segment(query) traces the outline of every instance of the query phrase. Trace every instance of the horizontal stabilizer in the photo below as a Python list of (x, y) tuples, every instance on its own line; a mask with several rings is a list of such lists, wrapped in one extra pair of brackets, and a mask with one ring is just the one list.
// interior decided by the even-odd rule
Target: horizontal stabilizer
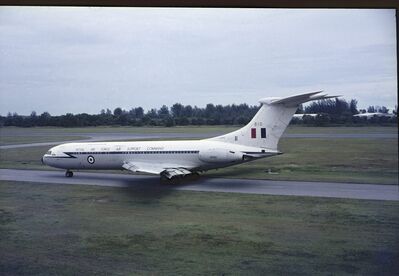
[(285, 106), (288, 107), (293, 107), (298, 106), (298, 105), (309, 101), (320, 100), (339, 97), (340, 96), (329, 96), (321, 91), (316, 91), (318, 92), (313, 92), (302, 94), (292, 96), (284, 98), (265, 98), (260, 100), (260, 104), (261, 103), (272, 105), (276, 105), (280, 104)]

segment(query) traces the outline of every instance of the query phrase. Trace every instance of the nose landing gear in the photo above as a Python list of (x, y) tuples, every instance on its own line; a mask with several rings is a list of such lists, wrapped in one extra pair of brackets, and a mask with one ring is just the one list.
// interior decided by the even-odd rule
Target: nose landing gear
[(66, 177), (73, 177), (73, 173), (74, 172), (67, 170), (65, 174)]

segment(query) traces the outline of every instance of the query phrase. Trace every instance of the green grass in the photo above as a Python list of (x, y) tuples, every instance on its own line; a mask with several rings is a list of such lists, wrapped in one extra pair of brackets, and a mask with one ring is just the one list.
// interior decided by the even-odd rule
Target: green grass
[(290, 275), (307, 274), (350, 275), (396, 275), (399, 271), (399, 202), (298, 197), (176, 191), (139, 185), (129, 188), (95, 187), (4, 182), (0, 183), (0, 271), (5, 275), (25, 274), (82, 275), (102, 274), (123, 275), (129, 274), (160, 275), (254, 275)]
[[(321, 181), (361, 183), (392, 184), (398, 184), (398, 144), (397, 139), (311, 139), (300, 138), (296, 139), (281, 139), (280, 148), (285, 154), (222, 169), (209, 171), (204, 174), (212, 177), (265, 179), (284, 180)], [(44, 145), (43, 147), (34, 147), (0, 150), (0, 168), (37, 169), (52, 169), (41, 164), (40, 159), (49, 147)], [(269, 169), (278, 174), (268, 174)]]
[[(365, 183), (398, 184), (398, 139), (333, 139), (283, 138), (280, 142), (279, 149), (285, 153), (279, 156), (264, 159), (228, 168), (206, 172), (207, 176), (218, 177), (249, 178), (284, 180), (323, 181)], [(151, 128), (145, 127), (141, 128), (121, 127), (75, 128), (15, 128), (11, 127), (1, 128), (0, 142), (6, 138), (9, 143), (14, 136), (15, 141), (22, 139), (27, 142), (35, 142), (38, 137), (46, 141), (45, 136), (39, 136), (45, 133), (58, 134), (72, 132), (134, 132), (146, 133), (151, 132), (181, 132), (194, 133), (220, 131), (221, 127), (180, 127), (169, 128), (155, 127)], [(0, 150), (0, 168), (39, 169), (50, 169), (40, 163), (40, 159), (49, 147), (36, 147)], [(387, 127), (329, 127), (323, 128), (291, 126), (286, 131), (291, 134), (310, 133), (395, 133), (397, 128)], [(227, 132), (235, 127), (222, 127)], [(65, 136), (66, 139), (71, 139), (75, 136)], [(52, 140), (54, 136), (49, 136), (48, 140)], [(269, 168), (273, 174), (268, 174)]]
[(218, 131), (222, 131), (226, 130), (228, 132), (239, 128), (239, 126), (189, 126), (167, 127), (143, 127), (109, 126), (101, 126), (97, 127), (81, 127), (73, 128), (51, 127), (36, 127), (28, 128), (10, 127), (6, 127), (0, 128), (1, 135), (16, 135), (23, 134), (27, 135), (34, 134), (47, 133), (60, 134), (89, 133), (111, 133), (115, 132), (122, 133), (187, 133), (205, 133)]
[(5, 145), (9, 145), (22, 144), (31, 143), (50, 142), (66, 141), (73, 140), (86, 139), (89, 137), (79, 136), (0, 136), (0, 146)]
[[(49, 133), (63, 135), (61, 134), (108, 133), (116, 132), (121, 133), (199, 133), (226, 132), (234, 131), (242, 126), (227, 126), (223, 125), (221, 126), (189, 126), (167, 127), (123, 127), (119, 126), (109, 127), (104, 126), (96, 127), (71, 128), (49, 127), (35, 127), (29, 128), (7, 127), (0, 128), (0, 136), (15, 135), (24, 135), (29, 136), (33, 134), (36, 135), (43, 133)], [(291, 125), (287, 128), (286, 133), (293, 134), (320, 133), (320, 134), (337, 133), (343, 134), (354, 133), (397, 133), (397, 127), (314, 127), (310, 127)]]
[[(366, 183), (393, 184), (398, 184), (398, 139), (311, 139), (300, 138), (296, 139), (282, 139), (280, 142), (280, 149), (285, 154), (214, 171), (209, 171), (207, 175), (212, 176), (246, 178), (254, 178), (284, 180), (300, 180)], [(273, 172), (277, 174), (268, 174), (269, 169)]]
[(320, 134), (335, 134), (333, 133), (342, 134), (351, 134), (355, 133), (355, 134), (378, 133), (397, 133), (397, 127), (393, 127), (389, 126), (385, 127), (378, 126), (354, 127), (312, 127), (293, 125), (289, 125), (285, 133), (294, 134), (311, 134), (315, 133)]
[(43, 170), (52, 168), (46, 166), (41, 163), (41, 158), (48, 150), (51, 146), (41, 146), (39, 147), (28, 147), (12, 149), (0, 149), (0, 168), (6, 168), (29, 169), (41, 169)]

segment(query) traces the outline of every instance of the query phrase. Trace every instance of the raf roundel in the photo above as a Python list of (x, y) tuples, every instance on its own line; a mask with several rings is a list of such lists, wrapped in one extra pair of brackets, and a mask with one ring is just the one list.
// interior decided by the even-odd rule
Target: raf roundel
[(87, 159), (88, 163), (93, 164), (95, 163), (95, 158), (94, 157), (90, 155), (90, 156), (87, 157)]

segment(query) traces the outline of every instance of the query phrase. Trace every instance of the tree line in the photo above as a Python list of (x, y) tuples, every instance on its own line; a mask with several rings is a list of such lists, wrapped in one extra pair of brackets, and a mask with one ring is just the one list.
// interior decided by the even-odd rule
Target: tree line
[[(384, 106), (370, 106), (366, 109), (357, 109), (357, 100), (353, 99), (349, 101), (342, 99), (328, 99), (326, 100), (321, 100), (313, 102), (304, 108), (300, 106), (296, 113), (303, 114), (319, 114), (316, 116), (308, 116), (304, 115), (302, 119), (295, 118), (294, 117), (290, 124), (298, 124), (322, 126), (333, 125), (374, 125), (397, 124), (397, 116), (389, 117), (381, 116), (383, 117), (375, 116), (370, 118), (353, 116), (360, 113), (382, 113), (389, 114), (389, 109)], [(397, 115), (397, 106), (396, 109), (391, 111), (393, 114)]]
[[(64, 115), (56, 116), (52, 116), (47, 111), (39, 115), (34, 111), (28, 116), (19, 115), (16, 113), (8, 113), (7, 116), (0, 116), (0, 126), (16, 126), (23, 127), (46, 126), (73, 127), (98, 126), (112, 126), (116, 125), (127, 126), (165, 126), (169, 127), (177, 125), (179, 126), (192, 125), (196, 126), (205, 125), (243, 125), (249, 122), (261, 106), (250, 106), (246, 104), (218, 105), (208, 104), (203, 108), (177, 103), (169, 107), (164, 105), (158, 109), (153, 108), (145, 112), (142, 107), (135, 107), (127, 110), (117, 107), (112, 111), (109, 109), (102, 109), (99, 114), (90, 114), (84, 113), (76, 114), (68, 113)], [(348, 102), (343, 99), (329, 99), (327, 100), (320, 100), (298, 108), (297, 113), (315, 113), (320, 114), (316, 117), (308, 116), (304, 116), (302, 120), (294, 118), (291, 123), (296, 124), (315, 125), (348, 124), (366, 124), (397, 123), (397, 118), (373, 118), (373, 120), (367, 120), (364, 118), (352, 117), (360, 112), (380, 112), (387, 113), (389, 110), (385, 107), (371, 106), (366, 110), (357, 110), (357, 101), (353, 99)]]

